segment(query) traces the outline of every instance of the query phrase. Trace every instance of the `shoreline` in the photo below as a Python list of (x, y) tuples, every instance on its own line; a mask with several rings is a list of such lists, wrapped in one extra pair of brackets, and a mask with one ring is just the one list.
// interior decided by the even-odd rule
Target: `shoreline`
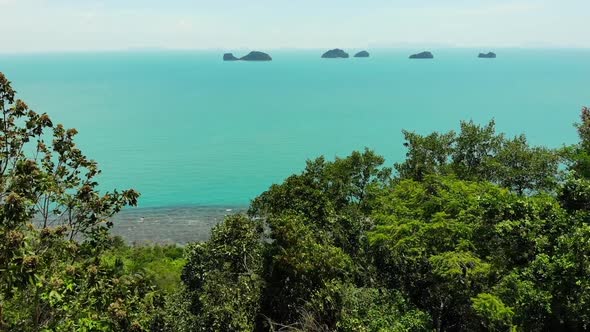
[(167, 207), (145, 207), (125, 209), (112, 218), (114, 225), (111, 231), (113, 235), (120, 236), (129, 244), (145, 245), (154, 244), (170, 244), (185, 245), (192, 242), (204, 241), (208, 239), (212, 228), (223, 220), (226, 216), (247, 211), (248, 206), (240, 205), (221, 205), (217, 206), (189, 206)]

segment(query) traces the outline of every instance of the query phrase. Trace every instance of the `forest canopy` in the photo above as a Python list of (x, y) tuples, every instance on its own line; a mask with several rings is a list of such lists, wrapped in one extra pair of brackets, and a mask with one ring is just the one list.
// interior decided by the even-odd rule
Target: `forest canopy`
[(496, 131), (495, 123), (461, 122), (459, 131), (422, 135), (404, 130), (406, 159), (388, 168), (383, 157), (368, 148), (331, 161), (323, 157), (307, 161), (304, 170), (267, 189), (252, 201), (247, 214), (232, 215), (213, 229), (209, 240), (182, 247), (172, 246), (133, 247), (111, 234), (112, 217), (126, 206), (135, 206), (140, 195), (132, 190), (101, 193), (97, 186), (98, 164), (84, 155), (75, 144), (76, 131), (53, 123), (48, 115), (34, 112), (22, 101), (17, 99), (9, 81), (0, 75), (0, 331), (586, 331), (590, 325), (590, 109), (583, 108), (577, 128), (579, 143), (557, 149), (531, 146), (524, 135), (509, 137)]

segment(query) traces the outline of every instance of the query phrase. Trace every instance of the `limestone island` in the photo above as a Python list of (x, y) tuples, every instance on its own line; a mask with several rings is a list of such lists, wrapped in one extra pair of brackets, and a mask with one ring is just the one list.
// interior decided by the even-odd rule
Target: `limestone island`
[(427, 51), (423, 52), (417, 54), (414, 54), (409, 57), (411, 59), (433, 59), (434, 57), (432, 53)]
[(498, 56), (495, 53), (491, 52), (487, 53), (488, 54), (484, 53), (480, 53), (478, 57), (479, 58), (495, 58)]
[(238, 61), (239, 59), (235, 57), (232, 53), (227, 53), (223, 55), (223, 61)]
[(369, 52), (365, 51), (362, 51), (357, 53), (353, 56), (356, 58), (366, 58), (370, 57), (370, 56)]
[(349, 54), (344, 51), (340, 49), (334, 49), (329, 51), (328, 51), (322, 55), (322, 58), (331, 58), (329, 59), (338, 58), (349, 58)]
[(270, 61), (273, 59), (267, 54), (262, 52), (254, 51), (252, 52), (251, 52), (247, 55), (241, 58), (239, 58), (235, 57), (232, 53), (225, 53), (223, 56), (223, 60), (226, 61)]
[(241, 58), (240, 60), (245, 61), (272, 61), (272, 60), (271, 56), (265, 53), (257, 51), (252, 51), (254, 52), (251, 52), (247, 55)]

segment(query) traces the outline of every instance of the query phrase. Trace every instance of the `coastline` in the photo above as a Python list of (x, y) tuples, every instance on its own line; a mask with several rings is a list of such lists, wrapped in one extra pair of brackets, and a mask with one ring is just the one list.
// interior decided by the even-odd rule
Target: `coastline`
[(246, 212), (248, 206), (240, 205), (222, 205), (218, 206), (182, 206), (133, 208), (125, 209), (112, 218), (114, 224), (111, 234), (122, 237), (128, 244), (144, 245), (149, 244), (170, 244), (185, 245), (192, 242), (204, 241), (208, 239), (212, 228), (229, 215)]

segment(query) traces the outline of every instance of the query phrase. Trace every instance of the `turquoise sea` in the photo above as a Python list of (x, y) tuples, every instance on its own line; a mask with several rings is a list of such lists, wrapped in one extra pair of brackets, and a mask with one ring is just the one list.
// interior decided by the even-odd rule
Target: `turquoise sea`
[(7, 75), (22, 98), (36, 111), (49, 113), (56, 121), (79, 130), (79, 144), (86, 154), (97, 160), (103, 170), (101, 181), (104, 188), (134, 188), (142, 193), (140, 207), (150, 210), (212, 207), (220, 211), (239, 209), (272, 184), (303, 168), (306, 159), (322, 155), (330, 158), (368, 147), (385, 156), (390, 164), (405, 158), (401, 130), (406, 129), (424, 133), (457, 129), (461, 119), (482, 122), (495, 118), (498, 130), (511, 134), (526, 133), (531, 143), (554, 147), (577, 140), (573, 127), (582, 106), (590, 104), (590, 50), (496, 50), (498, 59), (477, 59), (478, 52), (488, 50), (434, 49), (435, 60), (408, 60), (407, 56), (420, 50), (372, 50), (369, 59), (320, 59), (321, 51), (273, 51), (271, 63), (222, 62), (222, 52), (193, 52), (169, 51), (45, 54), (0, 54), (0, 70)]

